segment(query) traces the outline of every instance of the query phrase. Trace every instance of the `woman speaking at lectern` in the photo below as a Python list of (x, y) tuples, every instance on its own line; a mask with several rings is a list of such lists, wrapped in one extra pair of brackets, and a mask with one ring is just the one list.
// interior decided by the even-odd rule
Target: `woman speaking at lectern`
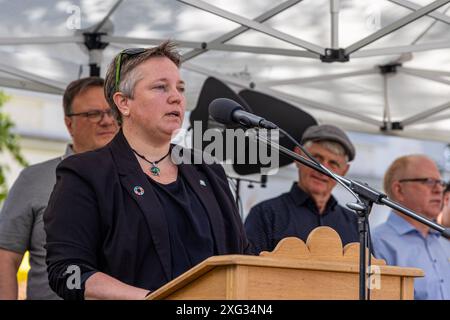
[(113, 60), (106, 74), (105, 94), (121, 125), (121, 129), (115, 138), (104, 148), (67, 158), (57, 167), (57, 181), (44, 217), (47, 236), (47, 262), (51, 289), (65, 299), (142, 299), (150, 292), (160, 287), (210, 256), (228, 254), (241, 254), (247, 251), (247, 239), (223, 169), (219, 164), (176, 164), (170, 151), (175, 147), (170, 142), (175, 131), (181, 127), (185, 112), (184, 83), (179, 73), (180, 58), (171, 42), (165, 42), (157, 47), (146, 49), (133, 48), (122, 51)]

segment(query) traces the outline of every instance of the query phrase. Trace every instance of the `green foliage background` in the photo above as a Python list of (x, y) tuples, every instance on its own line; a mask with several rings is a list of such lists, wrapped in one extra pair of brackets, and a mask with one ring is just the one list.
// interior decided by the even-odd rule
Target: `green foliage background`
[[(24, 166), (28, 165), (27, 164), (20, 151), (20, 148), (18, 142), (18, 137), (10, 131), (14, 128), (14, 124), (11, 120), (8, 115), (3, 112), (3, 108), (4, 104), (10, 98), (2, 91), (0, 91), (0, 154), (6, 152), (10, 153), (17, 162)], [(7, 170), (9, 170), (8, 165), (0, 163), (0, 203), (5, 199), (8, 191), (8, 187), (6, 183), (5, 175)]]

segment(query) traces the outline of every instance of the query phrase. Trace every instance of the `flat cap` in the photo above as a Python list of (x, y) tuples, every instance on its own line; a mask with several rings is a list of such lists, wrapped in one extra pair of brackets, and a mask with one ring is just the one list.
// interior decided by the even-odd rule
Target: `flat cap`
[(301, 143), (302, 145), (309, 141), (314, 141), (312, 142), (321, 141), (331, 141), (339, 143), (344, 149), (350, 161), (354, 160), (355, 154), (355, 148), (354, 146), (344, 131), (337, 127), (333, 125), (327, 125), (318, 125), (310, 126), (304, 133), (302, 137)]

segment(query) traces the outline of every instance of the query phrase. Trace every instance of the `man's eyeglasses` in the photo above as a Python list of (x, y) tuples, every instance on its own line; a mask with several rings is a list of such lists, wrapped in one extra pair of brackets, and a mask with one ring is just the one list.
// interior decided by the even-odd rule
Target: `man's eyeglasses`
[(115, 66), (116, 71), (115, 76), (115, 92), (119, 91), (120, 77), (120, 73), (122, 64), (123, 56), (127, 55), (130, 56), (138, 55), (146, 51), (146, 49), (144, 48), (131, 48), (121, 51), (116, 59)]
[(408, 179), (403, 179), (399, 180), (400, 183), (407, 182), (417, 182), (428, 186), (432, 188), (436, 187), (438, 185), (442, 187), (446, 187), (447, 183), (444, 181), (439, 179), (427, 178), (412, 178)]
[(102, 121), (106, 113), (109, 117), (113, 117), (113, 113), (112, 109), (111, 109), (103, 111), (101, 110), (94, 110), (86, 112), (76, 113), (72, 113), (67, 115), (68, 117), (77, 116), (81, 116), (85, 117), (90, 121), (94, 123), (98, 123)]

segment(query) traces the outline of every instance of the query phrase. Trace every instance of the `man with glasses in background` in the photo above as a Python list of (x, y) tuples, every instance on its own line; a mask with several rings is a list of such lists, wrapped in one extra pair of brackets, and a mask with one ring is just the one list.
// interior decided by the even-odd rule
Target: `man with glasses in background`
[(63, 97), (64, 117), (66, 126), (72, 138), (72, 144), (68, 145), (64, 156), (31, 166), (23, 170), (11, 189), (0, 214), (0, 299), (18, 299), (18, 287), (16, 275), (25, 251), (30, 251), (30, 264), (31, 268), (28, 274), (27, 291), (27, 299), (58, 299), (58, 296), (49, 288), (45, 259), (45, 234), (42, 216), (56, 181), (56, 168), (62, 159), (70, 155), (100, 148), (110, 142), (118, 131), (118, 125), (104, 96), (103, 86), (104, 79), (96, 77), (89, 77), (74, 81), (68, 85)]
[[(377, 258), (385, 259), (388, 264), (406, 267), (414, 267), (422, 269), (425, 273), (425, 277), (415, 279), (414, 288), (415, 299), (450, 299), (450, 243), (436, 231), (417, 221), (399, 212), (395, 211), (390, 213), (386, 222), (373, 230), (372, 238), (375, 254)], [(443, 192), (445, 184), (435, 163), (425, 155), (408, 155), (396, 159), (386, 171), (384, 179), (384, 188), (389, 198), (410, 209), (430, 220), (436, 220), (441, 210)]]

